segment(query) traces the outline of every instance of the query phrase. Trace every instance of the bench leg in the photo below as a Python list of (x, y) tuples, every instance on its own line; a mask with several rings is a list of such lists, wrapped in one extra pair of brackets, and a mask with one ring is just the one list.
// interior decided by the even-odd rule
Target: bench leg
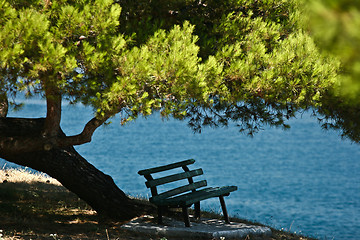
[(184, 222), (186, 227), (190, 227), (190, 222), (188, 212), (188, 208), (186, 207), (182, 207), (183, 216)]
[(221, 205), (224, 217), (224, 219), (226, 223), (230, 224), (230, 221), (229, 220), (227, 211), (224, 199), (224, 196), (219, 196), (219, 198)]
[(194, 204), (195, 212), (195, 217), (196, 219), (200, 219), (200, 202), (198, 202)]
[(157, 207), (158, 213), (158, 224), (162, 224), (163, 223), (162, 218), (162, 207), (160, 206)]

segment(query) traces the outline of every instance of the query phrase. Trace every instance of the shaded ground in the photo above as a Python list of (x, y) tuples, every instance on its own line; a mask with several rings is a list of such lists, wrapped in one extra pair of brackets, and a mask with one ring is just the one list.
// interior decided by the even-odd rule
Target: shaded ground
[[(125, 230), (119, 227), (124, 223), (105, 222), (104, 219), (99, 219), (95, 212), (85, 203), (74, 194), (70, 192), (63, 187), (55, 180), (40, 174), (31, 174), (25, 171), (0, 170), (0, 239), (86, 239), (114, 239), (123, 240), (128, 239), (139, 240), (160, 239), (160, 237), (153, 236), (143, 233), (136, 233)], [(248, 236), (243, 239), (253, 239), (279, 240), (294, 239), (311, 239), (272, 229), (272, 236)], [(201, 216), (214, 218), (219, 216), (209, 213), (203, 213)], [(172, 212), (171, 217), (177, 218), (177, 212)], [(247, 222), (239, 219), (231, 219), (232, 221)]]

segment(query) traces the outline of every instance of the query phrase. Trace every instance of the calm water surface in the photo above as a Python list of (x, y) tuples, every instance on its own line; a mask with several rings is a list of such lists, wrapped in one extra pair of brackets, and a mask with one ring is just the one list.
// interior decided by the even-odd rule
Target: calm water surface
[[(77, 147), (78, 151), (89, 161), (102, 171), (112, 176), (119, 187), (131, 195), (149, 196), (149, 192), (145, 186), (143, 177), (137, 175), (138, 170), (190, 158), (196, 159), (195, 167), (202, 167), (209, 185), (236, 185), (239, 189), (226, 198), (229, 214), (235, 216), (268, 224), (279, 229), (283, 228), (287, 230), (322, 239), (360, 239), (360, 146), (340, 138), (336, 132), (322, 130), (316, 120), (307, 113), (290, 122), (292, 126), (291, 131), (270, 128), (257, 134), (252, 138), (239, 134), (236, 128), (216, 129), (205, 129), (202, 134), (195, 134), (186, 127), (186, 123), (173, 120), (163, 121), (156, 115), (145, 119), (140, 119), (125, 126), (120, 126), (119, 119), (113, 118), (113, 123), (97, 130), (91, 143)], [(84, 107), (65, 106), (63, 112), (62, 127), (67, 134), (74, 134), (80, 132), (85, 123), (91, 118), (91, 110)], [(45, 116), (45, 107), (42, 101), (34, 100), (26, 100), (29, 104), (21, 111), (10, 114), (10, 116), (29, 117)], [(221, 211), (217, 198), (204, 201), (202, 208), (219, 212)]]

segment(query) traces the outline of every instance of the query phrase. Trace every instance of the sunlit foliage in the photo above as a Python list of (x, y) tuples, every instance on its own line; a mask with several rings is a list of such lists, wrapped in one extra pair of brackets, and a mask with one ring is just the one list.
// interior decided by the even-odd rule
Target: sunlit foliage
[(296, 111), (311, 108), (315, 111), (323, 106), (324, 101), (329, 102), (326, 93), (338, 85), (339, 61), (320, 52), (304, 24), (303, 13), (298, 1), (276, 0), (259, 1), (253, 0), (198, 1), (191, 0), (164, 1), (96, 0), (18, 1), (0, 0), (0, 87), (9, 96), (19, 91), (24, 91), (30, 96), (34, 94), (44, 95), (44, 91), (48, 85), (56, 85), (63, 97), (74, 103), (81, 103), (92, 106), (97, 117), (103, 118), (120, 113), (123, 123), (136, 118), (140, 115), (148, 115), (155, 111), (160, 111), (162, 116), (188, 120), (189, 126), (199, 131), (203, 125), (225, 126), (232, 122), (238, 124), (240, 130), (252, 134), (265, 125), (288, 127), (284, 120), (295, 116)]

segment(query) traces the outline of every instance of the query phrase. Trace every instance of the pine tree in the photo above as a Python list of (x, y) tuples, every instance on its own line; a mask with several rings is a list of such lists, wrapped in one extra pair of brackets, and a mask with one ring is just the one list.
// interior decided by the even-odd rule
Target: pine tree
[(339, 59), (341, 63), (338, 78), (338, 86), (327, 93), (327, 97), (324, 97), (322, 106), (319, 110), (324, 117), (324, 127), (336, 129), (341, 131), (343, 137), (347, 137), (359, 143), (360, 125), (360, 63), (360, 1), (336, 0), (322, 0), (320, 1), (309, 1), (307, 4), (309, 15), (309, 24), (312, 35), (315, 41), (322, 51)]
[[(117, 219), (128, 219), (142, 213), (145, 209), (118, 189), (110, 177), (97, 170), (76, 152), (73, 146), (89, 142), (95, 130), (116, 114), (120, 114), (123, 124), (140, 116), (159, 111), (162, 116), (188, 121), (190, 127), (199, 132), (203, 126), (216, 127), (236, 123), (244, 133), (253, 134), (265, 125), (287, 128), (286, 120), (294, 116), (298, 110), (309, 109), (324, 114), (324, 103), (330, 102), (328, 93), (338, 86), (339, 61), (321, 52), (306, 29), (303, 14), (297, 1), (275, 0), (265, 1), (249, 0), (201, 1), (187, 0), (171, 1), (159, 0), (155, 1), (103, 0), (82, 1), (48, 0), (16, 1), (0, 0), (0, 95), (9, 97), (9, 104), (14, 107), (17, 92), (24, 92), (29, 97), (40, 95), (46, 99), (48, 113), (44, 119), (17, 119), (5, 117), (0, 118), (0, 158), (45, 172), (59, 180), (62, 184), (90, 204), (98, 213)], [(66, 136), (60, 128), (61, 104), (65, 99), (73, 104), (84, 104), (94, 108), (94, 116), (78, 135)]]

